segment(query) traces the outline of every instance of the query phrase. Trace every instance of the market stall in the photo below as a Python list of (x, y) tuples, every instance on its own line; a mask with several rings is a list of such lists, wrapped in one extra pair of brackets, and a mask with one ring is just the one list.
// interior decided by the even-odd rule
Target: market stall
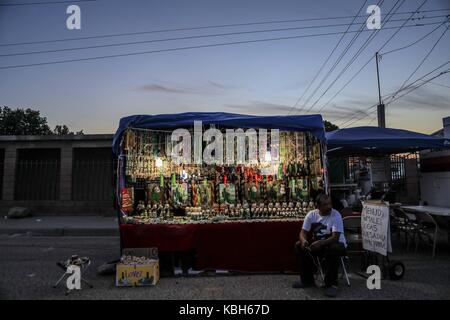
[(157, 247), (160, 252), (196, 252), (196, 269), (220, 269), (242, 271), (292, 271), (296, 269), (292, 247), (298, 236), (304, 215), (313, 208), (312, 198), (319, 192), (327, 189), (327, 179), (324, 168), (325, 134), (321, 115), (295, 116), (270, 116), (264, 117), (224, 113), (183, 113), (166, 115), (139, 115), (122, 118), (113, 141), (113, 150), (118, 157), (117, 194), (122, 248)]
[(351, 200), (346, 202), (357, 202), (360, 195), (364, 196), (371, 190), (384, 195), (390, 190), (395, 190), (398, 195), (400, 189), (410, 196), (401, 202), (417, 201), (419, 196), (418, 181), (417, 151), (431, 149), (442, 149), (450, 147), (450, 140), (442, 138), (400, 129), (374, 127), (364, 126), (336, 130), (326, 134), (327, 140), (331, 193)]
[(328, 155), (349, 155), (354, 154), (370, 156), (401, 153), (414, 152), (427, 149), (438, 149), (450, 147), (450, 142), (448, 139), (410, 131), (401, 129), (373, 127), (369, 126), (355, 127), (335, 130), (331, 132), (326, 133), (328, 150)]

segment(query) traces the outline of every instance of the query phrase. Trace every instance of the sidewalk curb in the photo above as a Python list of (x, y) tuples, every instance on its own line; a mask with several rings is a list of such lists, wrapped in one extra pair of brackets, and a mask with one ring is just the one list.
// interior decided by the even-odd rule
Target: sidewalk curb
[(79, 237), (88, 236), (108, 237), (113, 236), (119, 236), (119, 232), (118, 228), (100, 228), (96, 229), (90, 228), (56, 228), (50, 229), (40, 228), (20, 229), (16, 228), (16, 229), (13, 228), (9, 229), (5, 228), (0, 230), (0, 235), (19, 235), (40, 236), (59, 237), (68, 236), (72, 237), (81, 236)]

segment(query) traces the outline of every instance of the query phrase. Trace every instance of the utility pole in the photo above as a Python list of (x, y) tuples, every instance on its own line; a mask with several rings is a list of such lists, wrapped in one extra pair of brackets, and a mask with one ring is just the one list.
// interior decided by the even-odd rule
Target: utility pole
[[(379, 68), (378, 64), (379, 60), (379, 55), (377, 51), (375, 55), (377, 73), (378, 91), (379, 99), (379, 103), (377, 107), (378, 127), (382, 128), (386, 128), (385, 121), (385, 106), (382, 102), (380, 85)], [(388, 156), (384, 156), (383, 159), (383, 163), (384, 171), (387, 177), (387, 181), (391, 182), (391, 175), (390, 168), (391, 166), (390, 161), (390, 157)]]
[(379, 103), (377, 107), (378, 127), (384, 128), (386, 127), (385, 122), (385, 106), (382, 102), (381, 97), (380, 80), (379, 73), (379, 67), (378, 65), (379, 55), (377, 51), (375, 55), (376, 65), (377, 75), (378, 87), (379, 99)]

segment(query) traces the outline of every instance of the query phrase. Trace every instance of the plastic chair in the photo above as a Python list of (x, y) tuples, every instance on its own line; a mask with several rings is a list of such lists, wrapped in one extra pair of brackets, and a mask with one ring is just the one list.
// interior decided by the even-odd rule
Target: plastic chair
[(417, 244), (416, 239), (420, 231), (417, 222), (416, 216), (412, 213), (408, 213), (400, 208), (393, 208), (391, 218), (391, 225), (393, 230), (397, 230), (399, 236), (402, 231), (405, 237), (405, 242), (406, 252), (409, 249), (410, 239)]
[[(351, 285), (349, 278), (345, 261), (348, 263), (349, 258), (346, 254), (345, 256), (341, 256), (340, 258), (342, 270), (341, 279), (345, 276), (347, 284), (348, 287), (352, 286)], [(319, 256), (314, 256), (313, 259), (315, 260), (316, 266), (320, 274), (323, 283), (325, 280), (324, 273), (322, 268), (321, 259)]]
[[(346, 254), (340, 257), (342, 272), (340, 278), (345, 277), (347, 285), (350, 287), (351, 285), (350, 280), (348, 274), (347, 268), (350, 259), (347, 253), (359, 253), (363, 252), (362, 247), (361, 224), (361, 216), (347, 216), (343, 218), (344, 232), (346, 238), (347, 244)], [(313, 259), (320, 274), (322, 281), (324, 281), (324, 275), (321, 262), (321, 257), (312, 255)], [(351, 250), (347, 249), (353, 244), (357, 244), (359, 250)]]
[(360, 254), (364, 252), (362, 245), (361, 221), (361, 216), (348, 216), (343, 218), (344, 232), (347, 244), (347, 252), (353, 254)]
[[(440, 230), (438, 224), (435, 220), (430, 214), (423, 212), (416, 212), (415, 214), (418, 227), (418, 232), (419, 236), (425, 236), (432, 241), (432, 258), (436, 257), (435, 256), (436, 246), (438, 234)], [(416, 244), (416, 251), (418, 250), (419, 240)], [(421, 240), (421, 237), (418, 239)]]
[(348, 217), (355, 216), (354, 211), (349, 207), (347, 207), (340, 210), (340, 213), (343, 218)]

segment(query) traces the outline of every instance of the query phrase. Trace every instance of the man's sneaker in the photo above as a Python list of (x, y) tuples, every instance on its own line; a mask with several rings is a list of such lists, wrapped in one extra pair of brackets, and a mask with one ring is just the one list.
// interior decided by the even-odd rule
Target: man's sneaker
[(337, 290), (338, 290), (337, 286), (331, 286), (329, 287), (325, 287), (324, 292), (325, 296), (333, 298), (337, 296)]
[(292, 288), (296, 289), (305, 288), (313, 287), (314, 285), (313, 283), (311, 284), (306, 283), (306, 284), (301, 281), (295, 281), (294, 283), (293, 281)]

